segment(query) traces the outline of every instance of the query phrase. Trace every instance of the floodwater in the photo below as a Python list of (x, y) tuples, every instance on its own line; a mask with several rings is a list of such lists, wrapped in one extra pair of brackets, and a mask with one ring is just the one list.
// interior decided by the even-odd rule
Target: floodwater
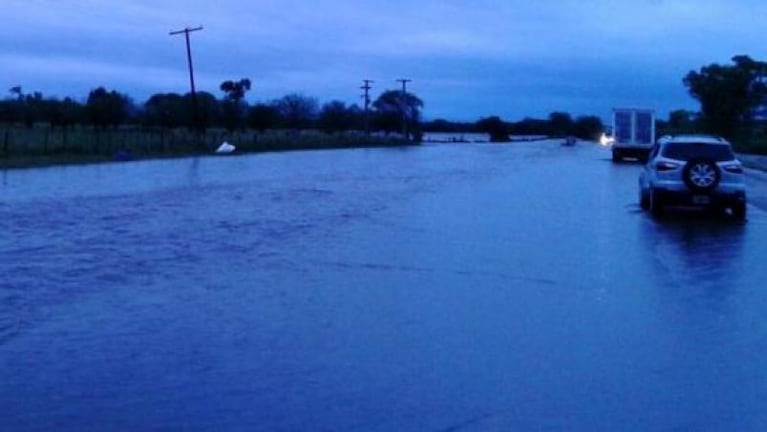
[(475, 431), (495, 430), (600, 431), (767, 430), (767, 214), (760, 205), (767, 182), (750, 183), (754, 200), (747, 223), (686, 211), (654, 221), (636, 205), (637, 164), (611, 164), (608, 150), (582, 143), (571, 148), (547, 142), (504, 145), (482, 144), (282, 153), (7, 171), (0, 174), (0, 431), (224, 430), (271, 431)]

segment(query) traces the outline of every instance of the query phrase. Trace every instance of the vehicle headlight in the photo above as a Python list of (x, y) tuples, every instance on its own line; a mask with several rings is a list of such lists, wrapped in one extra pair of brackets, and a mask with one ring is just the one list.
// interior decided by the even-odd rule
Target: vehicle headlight
[(602, 133), (600, 137), (599, 141), (601, 145), (606, 146), (610, 145), (614, 142), (614, 138), (604, 133)]

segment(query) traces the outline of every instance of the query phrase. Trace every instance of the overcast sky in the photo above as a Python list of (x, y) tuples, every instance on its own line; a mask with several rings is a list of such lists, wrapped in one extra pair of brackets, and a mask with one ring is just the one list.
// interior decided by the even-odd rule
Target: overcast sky
[(0, 28), (0, 87), (22, 86), (25, 92), (40, 91), (46, 96), (85, 98), (90, 89), (101, 86), (128, 94), (140, 103), (153, 93), (188, 92), (189, 84), (183, 36), (168, 36), (170, 30), (203, 25), (205, 30), (191, 34), (197, 88), (221, 96), (217, 86), (225, 79), (250, 78), (254, 86), (246, 98), (251, 102), (268, 101), (296, 91), (325, 101), (336, 100), (359, 104), (361, 79), (374, 79), (373, 96), (398, 86), (396, 78), (412, 78), (409, 88), (425, 101), (424, 117), (474, 121), (483, 116), (498, 115), (508, 120), (546, 116), (553, 111), (566, 111), (576, 115), (594, 114), (606, 118), (614, 106), (654, 107), (662, 118), (675, 108), (697, 109), (697, 103), (688, 96), (681, 79), (689, 71), (711, 63), (728, 63), (733, 55), (746, 54), (758, 60), (767, 60), (767, 1), (761, 0), (419, 0), (200, 0), (3, 0), (3, 24)]

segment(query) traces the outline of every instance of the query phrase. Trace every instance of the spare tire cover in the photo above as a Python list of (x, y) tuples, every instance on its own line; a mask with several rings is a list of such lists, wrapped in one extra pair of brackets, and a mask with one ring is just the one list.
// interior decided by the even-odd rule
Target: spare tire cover
[(721, 179), (721, 171), (714, 160), (708, 159), (691, 159), (685, 166), (683, 170), (683, 180), (690, 190), (695, 191), (707, 191), (716, 187), (719, 183)]

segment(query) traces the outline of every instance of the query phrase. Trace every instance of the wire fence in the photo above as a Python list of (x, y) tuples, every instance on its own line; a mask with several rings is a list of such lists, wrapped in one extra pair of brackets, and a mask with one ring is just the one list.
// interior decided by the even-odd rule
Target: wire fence
[(358, 131), (330, 134), (314, 130), (272, 130), (263, 132), (248, 130), (230, 132), (224, 129), (212, 129), (202, 132), (197, 132), (186, 129), (153, 129), (124, 127), (111, 129), (34, 127), (28, 128), (17, 126), (0, 126), (0, 157), (6, 158), (65, 155), (83, 155), (107, 158), (124, 156), (139, 157), (211, 153), (225, 141), (236, 146), (238, 151), (247, 152), (327, 148), (339, 148), (398, 145), (403, 143), (400, 136), (368, 136)]

